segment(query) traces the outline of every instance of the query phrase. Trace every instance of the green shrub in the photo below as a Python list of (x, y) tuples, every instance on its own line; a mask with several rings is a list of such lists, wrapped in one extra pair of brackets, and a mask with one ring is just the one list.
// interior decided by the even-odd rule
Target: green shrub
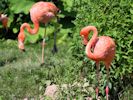
[[(124, 87), (123, 81), (124, 83), (126, 81), (122, 79), (126, 77), (130, 78), (130, 76), (129, 74), (133, 72), (133, 38), (133, 27), (132, 29), (133, 21), (133, 1), (131, 0), (124, 0), (126, 1), (121, 0), (117, 0), (111, 1), (113, 0), (108, 1), (104, 0), (83, 0), (80, 2), (77, 0), (73, 0), (75, 1), (74, 5), (74, 9), (77, 13), (76, 18), (73, 22), (75, 26), (73, 29), (73, 40), (71, 46), (71, 52), (74, 52), (77, 56), (80, 55), (80, 57), (79, 61), (86, 59), (84, 53), (85, 49), (78, 49), (81, 48), (81, 44), (80, 46), (81, 40), (79, 35), (80, 29), (88, 25), (93, 25), (97, 27), (99, 34), (99, 36), (106, 35), (111, 37), (115, 40), (116, 46), (116, 55), (114, 60), (112, 63), (110, 70), (110, 85), (112, 95), (114, 90), (115, 91), (119, 92), (120, 87), (121, 88), (125, 88)], [(106, 73), (104, 68), (102, 66), (104, 65), (101, 65), (101, 69), (102, 75), (104, 75), (101, 80), (102, 90), (104, 89), (105, 85), (105, 79), (107, 78), (104, 78), (105, 74)], [(88, 59), (88, 68), (94, 67), (93, 62), (91, 66), (91, 60)], [(126, 82), (126, 84), (131, 84), (128, 82)], [(102, 94), (104, 94), (104, 91), (102, 91)], [(92, 73), (92, 77), (93, 75), (95, 73)], [(95, 71), (95, 69), (92, 70)], [(95, 80), (94, 78), (93, 81)]]

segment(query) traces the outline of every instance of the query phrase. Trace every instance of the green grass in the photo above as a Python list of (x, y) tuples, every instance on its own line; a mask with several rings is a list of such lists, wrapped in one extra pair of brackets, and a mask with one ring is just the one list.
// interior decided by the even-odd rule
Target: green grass
[[(67, 97), (70, 97), (71, 99), (75, 98), (78, 100), (84, 100), (85, 97), (90, 95), (94, 98), (95, 97), (95, 93), (94, 88), (95, 87), (94, 83), (91, 79), (91, 78), (95, 79), (95, 72), (93, 72), (87, 73), (90, 69), (88, 66), (81, 68), (82, 62), (81, 62), (77, 59), (72, 57), (70, 52), (68, 52), (69, 47), (67, 45), (61, 46), (63, 45), (58, 45), (58, 49), (59, 49), (58, 53), (53, 55), (51, 52), (52, 45), (51, 47), (48, 43), (45, 48), (45, 52), (44, 59), (45, 64), (42, 66), (40, 66), (41, 62), (41, 47), (40, 43), (36, 44), (25, 44), (26, 52), (22, 52), (18, 50), (17, 43), (17, 41), (13, 41), (9, 40), (6, 41), (0, 40), (0, 100), (12, 100), (16, 99), (17, 100), (21, 100), (26, 97), (33, 98), (37, 99), (39, 96), (44, 94), (45, 89), (48, 84), (56, 84), (62, 86), (62, 84), (71, 84), (71, 86), (66, 89), (62, 89), (60, 93), (59, 100), (66, 100)], [(129, 87), (125, 88), (124, 92), (121, 92), (122, 96), (120, 96), (121, 100), (132, 100), (131, 97), (131, 93), (133, 93), (133, 87), (131, 86), (130, 85), (130, 90), (128, 89)], [(82, 78), (81, 73), (81, 69), (83, 70), (84, 75)], [(74, 83), (77, 85), (72, 85)], [(128, 96), (129, 99), (127, 99)]]
[[(41, 47), (40, 43), (36, 44), (34, 44), (26, 45), (26, 52), (22, 52), (18, 50), (17, 43), (16, 41), (7, 40), (5, 42), (1, 40), (0, 49), (0, 97), (7, 100), (8, 99), (20, 98), (21, 99), (25, 97), (32, 97), (36, 98), (41, 94), (43, 94), (47, 84), (53, 83), (58, 84), (71, 84), (75, 81), (76, 81), (80, 80), (79, 75), (78, 66), (76, 66), (76, 59), (74, 59), (69, 55), (72, 55), (68, 52), (68, 47), (66, 46), (58, 46), (59, 51), (58, 52), (58, 53), (53, 55), (51, 52), (52, 47), (47, 45), (45, 49), (44, 62), (46, 63), (42, 66), (40, 66), (41, 62)], [(77, 74), (77, 75), (74, 74), (78, 73)]]

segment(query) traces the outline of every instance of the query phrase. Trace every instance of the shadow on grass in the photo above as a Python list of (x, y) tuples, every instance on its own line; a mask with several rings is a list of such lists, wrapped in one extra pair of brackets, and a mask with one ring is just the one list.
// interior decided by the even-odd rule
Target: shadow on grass
[(4, 67), (5, 65), (13, 62), (17, 60), (17, 57), (11, 57), (13, 58), (8, 58), (10, 59), (0, 61), (0, 67)]

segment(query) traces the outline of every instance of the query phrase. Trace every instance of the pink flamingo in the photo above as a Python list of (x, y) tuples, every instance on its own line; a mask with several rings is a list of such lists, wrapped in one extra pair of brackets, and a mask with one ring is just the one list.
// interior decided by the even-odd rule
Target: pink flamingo
[[(56, 17), (57, 13), (59, 10), (54, 4), (50, 2), (45, 2), (42, 1), (35, 3), (30, 10), (30, 16), (32, 21), (34, 25), (34, 29), (31, 29), (30, 25), (27, 23), (23, 23), (20, 28), (20, 31), (18, 37), (18, 45), (19, 49), (23, 51), (25, 50), (24, 46), (24, 42), (25, 38), (24, 29), (26, 28), (28, 32), (32, 35), (37, 33), (39, 29), (39, 24), (40, 22), (44, 24), (47, 24), (52, 18)], [(44, 52), (45, 40), (43, 40), (42, 47), (42, 63), (44, 63), (43, 61), (44, 57), (43, 59)], [(45, 35), (46, 33), (46, 28), (45, 30)]]
[[(83, 44), (86, 45), (86, 49), (85, 50), (87, 57), (95, 61), (96, 62), (97, 72), (97, 79), (99, 84), (99, 65), (100, 61), (103, 61), (106, 67), (107, 73), (107, 85), (105, 90), (106, 92), (106, 100), (108, 100), (109, 89), (108, 85), (109, 77), (109, 68), (113, 59), (115, 55), (115, 50), (116, 48), (115, 43), (112, 38), (111, 38), (107, 36), (102, 36), (98, 37), (98, 32), (96, 28), (97, 27), (91, 26), (88, 26), (84, 27), (82, 30), (81, 28), (80, 34), (83, 38)], [(88, 36), (90, 32), (91, 31), (93, 32), (93, 36), (92, 37), (89, 41), (88, 43)], [(98, 98), (98, 94), (99, 90), (97, 86), (96, 91), (96, 98)]]
[(8, 22), (8, 18), (7, 15), (3, 14), (0, 14), (0, 21), (1, 21), (3, 26), (6, 30), (7, 31), (8, 31), (8, 27), (7, 26)]

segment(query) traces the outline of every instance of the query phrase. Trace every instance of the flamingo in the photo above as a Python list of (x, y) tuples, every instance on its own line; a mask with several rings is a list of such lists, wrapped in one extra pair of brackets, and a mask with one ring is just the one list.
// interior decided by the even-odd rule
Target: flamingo
[[(18, 48), (23, 51), (25, 51), (24, 44), (25, 37), (24, 30), (26, 28), (28, 32), (32, 35), (37, 33), (39, 29), (39, 23), (43, 23), (45, 26), (52, 18), (57, 17), (57, 14), (59, 10), (52, 2), (45, 2), (42, 1), (35, 3), (30, 10), (30, 16), (32, 21), (34, 25), (34, 27), (32, 30), (29, 24), (27, 23), (23, 23), (20, 28), (20, 31), (18, 35)], [(44, 58), (44, 53), (45, 39), (43, 39), (42, 46), (42, 65), (44, 62), (43, 63)], [(45, 35), (46, 33), (46, 27), (45, 29)]]
[[(87, 57), (94, 61), (95, 61), (96, 65), (97, 72), (96, 70), (98, 83), (99, 85), (99, 69), (100, 61), (102, 61), (105, 65), (107, 73), (107, 85), (105, 90), (106, 94), (106, 100), (108, 100), (109, 96), (108, 98), (109, 91), (108, 82), (109, 84), (108, 80), (109, 82), (109, 68), (113, 59), (115, 55), (116, 46), (115, 43), (111, 37), (107, 36), (99, 36), (98, 38), (98, 32), (96, 27), (94, 26), (87, 26), (83, 28), (82, 28), (80, 32), (81, 37), (82, 35), (83, 40), (83, 44), (86, 45), (85, 54), (86, 52)], [(88, 36), (91, 31), (93, 32), (92, 38), (91, 38), (88, 43)], [(96, 98), (98, 98), (98, 94), (99, 90), (97, 85), (96, 90)]]
[(8, 31), (8, 27), (7, 26), (8, 22), (8, 18), (7, 15), (3, 14), (0, 14), (0, 21), (1, 21), (3, 26), (6, 30), (7, 31)]

